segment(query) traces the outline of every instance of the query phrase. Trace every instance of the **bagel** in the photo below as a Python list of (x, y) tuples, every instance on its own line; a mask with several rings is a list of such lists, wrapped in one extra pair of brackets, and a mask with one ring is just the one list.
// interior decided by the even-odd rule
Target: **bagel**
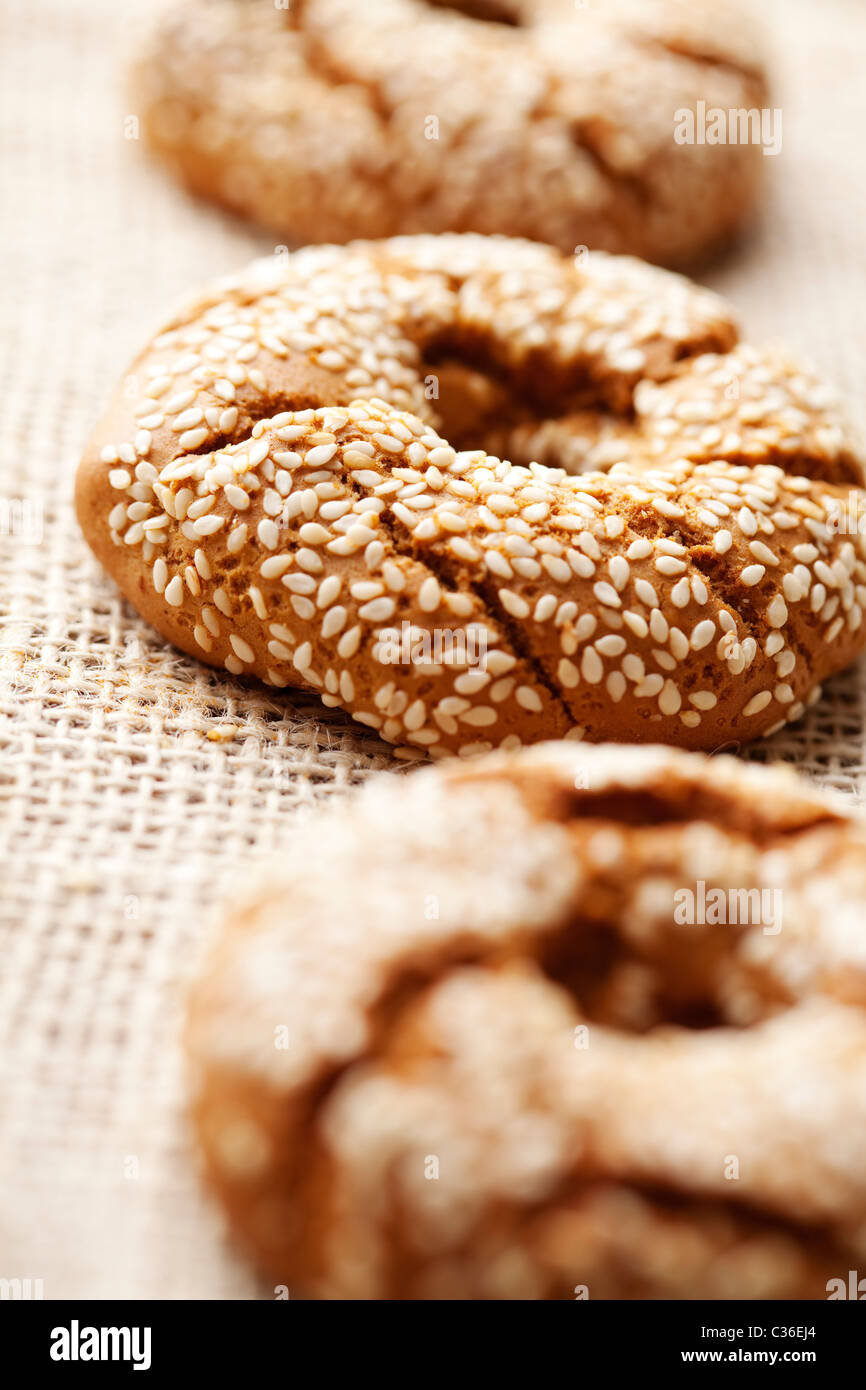
[(693, 260), (731, 239), (755, 204), (765, 163), (760, 143), (679, 144), (675, 138), (677, 112), (766, 110), (768, 98), (753, 24), (739, 7), (717, 0), (598, 0), (578, 8), (572, 0), (470, 0), (446, 6), (417, 0), (297, 0), (289, 6), (262, 0), (196, 0), (169, 8), (144, 46), (133, 70), (131, 102), (146, 141), (193, 191), (257, 221), (297, 244), (441, 231), (502, 233), (550, 242), (569, 252), (579, 243), (675, 265)]
[[(864, 645), (865, 539), (833, 524), (850, 484), (863, 482), (857, 453), (824, 388), (788, 362), (740, 344), (725, 303), (669, 273), (597, 252), (579, 265), (549, 248), (502, 239), (446, 236), (307, 250), (261, 262), (203, 292), (141, 353), (93, 437), (79, 469), (76, 492), (79, 522), (95, 553), (137, 609), (178, 648), (233, 673), (316, 692), (411, 757), (485, 751), (553, 737), (669, 742), (706, 749), (753, 738), (800, 716), (822, 678), (850, 663)], [(519, 466), (478, 449), (488, 431), (519, 451), (546, 423), (573, 444), (569, 467), (614, 466), (576, 476), (532, 461)]]
[[(788, 772), (658, 748), (577, 747), (562, 743), (376, 781), (361, 794), (302, 824), (270, 878), (261, 874), (228, 916), (191, 999), (187, 1030), (195, 1125), (209, 1181), (226, 1209), (233, 1232), (267, 1274), (295, 1298), (820, 1298), (866, 1254), (866, 829)], [(778, 912), (680, 913), (681, 893), (781, 895)]]

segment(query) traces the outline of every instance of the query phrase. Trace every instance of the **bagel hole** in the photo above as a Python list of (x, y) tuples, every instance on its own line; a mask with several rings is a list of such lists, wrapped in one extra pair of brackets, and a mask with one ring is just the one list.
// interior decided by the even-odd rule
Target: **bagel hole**
[(585, 372), (557, 373), (541, 354), (531, 358), (516, 373), (492, 359), (482, 343), (452, 342), (428, 345), (424, 358), (423, 372), (437, 417), (437, 430), (458, 450), (480, 450), (522, 466), (534, 461), (574, 474), (586, 471), (592, 465), (592, 454), (609, 426), (631, 422), (634, 407), (629, 392), (623, 383), (603, 388)]
[[(599, 920), (574, 919), (544, 943), (537, 962), (546, 977), (566, 990), (575, 1001), (584, 1020), (634, 1034), (644, 1034), (664, 1025), (698, 1031), (730, 1025), (713, 991), (713, 968), (683, 972), (678, 955), (665, 959), (638, 955), (612, 923)], [(708, 961), (718, 953), (708, 952)], [(718, 949), (726, 949), (720, 939)]]
[[(632, 1173), (614, 1179), (607, 1170), (570, 1173), (524, 1219), (543, 1248), (551, 1248), (555, 1282), (545, 1295), (552, 1299), (573, 1299), (573, 1279), (570, 1263), (562, 1270), (558, 1252), (580, 1249), (592, 1232), (588, 1247), (599, 1272), (592, 1285), (594, 1297), (624, 1299), (680, 1298), (695, 1295), (683, 1292), (683, 1268), (700, 1277), (694, 1253), (702, 1247), (713, 1252), (712, 1266), (700, 1280), (706, 1298), (725, 1299), (744, 1297), (740, 1275), (750, 1271), (763, 1292), (752, 1297), (767, 1297), (765, 1281), (768, 1257), (776, 1271), (776, 1297), (794, 1299), (825, 1298), (828, 1278), (848, 1268), (849, 1256), (837, 1233), (816, 1221), (806, 1221), (794, 1210), (783, 1214), (740, 1192), (741, 1183), (729, 1182), (725, 1195), (707, 1196), (685, 1184), (677, 1188), (660, 1176), (655, 1182)], [(654, 1235), (655, 1248), (665, 1248), (668, 1257), (660, 1264), (634, 1257), (633, 1243), (638, 1236), (637, 1250), (649, 1248)], [(545, 1247), (545, 1226), (550, 1222), (550, 1247)], [(670, 1256), (679, 1247), (686, 1265)]]
[(438, 10), (446, 10), (458, 13), (464, 17), (475, 21), (493, 23), (509, 27), (522, 27), (522, 21), (518, 6), (505, 0), (426, 0), (427, 4)]
[(841, 824), (843, 818), (831, 808), (807, 807), (798, 817), (780, 818), (778, 808), (691, 780), (672, 781), (668, 784), (641, 788), (630, 785), (626, 776), (620, 785), (613, 778), (604, 788), (566, 786), (540, 787), (530, 774), (524, 775), (517, 768), (508, 777), (517, 787), (534, 817), (573, 827), (583, 840), (587, 822), (596, 822), (599, 828), (658, 829), (664, 827), (687, 827), (697, 822), (719, 827), (728, 833), (763, 847), (788, 844), (797, 837), (825, 826)]

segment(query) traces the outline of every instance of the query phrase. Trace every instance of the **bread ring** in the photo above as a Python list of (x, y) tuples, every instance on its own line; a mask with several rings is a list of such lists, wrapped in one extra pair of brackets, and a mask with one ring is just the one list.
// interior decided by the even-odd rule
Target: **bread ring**
[[(298, 1295), (331, 1298), (555, 1298), (586, 1288), (591, 1298), (818, 1298), (866, 1252), (866, 830), (789, 773), (662, 749), (557, 745), (419, 772), (406, 781), (387, 778), (300, 828), (270, 881), (260, 880), (229, 918), (192, 1000), (187, 1030), (195, 1084), (194, 1117), (209, 1176), (237, 1235), (269, 1275)], [(702, 887), (707, 901), (754, 902), (753, 911), (679, 914), (680, 895)]]
[[(260, 263), (202, 293), (140, 356), (89, 446), (77, 477), (77, 513), (92, 548), (129, 598), (170, 642), (212, 664), (283, 687), (313, 690), (412, 756), (478, 752), (556, 736), (677, 743), (702, 749), (750, 739), (800, 715), (821, 679), (849, 664), (866, 640), (864, 538), (831, 525), (847, 494), (826, 479), (862, 481), (860, 464), (823, 388), (789, 364), (742, 346), (723, 302), (668, 273), (599, 253), (579, 266), (548, 248), (500, 239), (442, 237), (309, 250)], [(487, 387), (498, 408), (475, 418), (483, 445), (486, 425), (519, 444), (521, 431), (576, 418), (591, 436), (584, 461), (624, 459), (609, 472), (574, 476), (536, 464), (518, 468), (469, 444), (468, 399)]]
[(276, 7), (272, 0), (195, 0), (172, 7), (162, 19), (134, 69), (132, 101), (148, 143), (192, 190), (271, 227), (296, 244), (418, 232), (470, 231), (530, 237), (573, 251), (577, 244), (681, 264), (729, 240), (755, 203), (765, 163), (760, 142), (676, 143), (677, 112), (762, 112), (768, 99), (754, 28), (740, 8), (718, 0), (608, 0), (579, 8), (570, 0), (472, 0), (446, 5), (410, 0), (298, 0)]

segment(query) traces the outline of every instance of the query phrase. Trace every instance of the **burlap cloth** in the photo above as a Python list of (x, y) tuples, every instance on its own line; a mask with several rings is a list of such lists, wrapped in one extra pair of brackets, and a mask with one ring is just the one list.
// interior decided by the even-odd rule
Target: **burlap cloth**
[[(314, 702), (255, 691), (166, 649), (101, 575), (78, 534), (69, 503), (76, 457), (122, 366), (179, 294), (273, 246), (274, 241), (185, 198), (125, 135), (121, 65), (148, 0), (2, 0), (2, 182), (4, 278), (0, 324), (0, 887), (3, 933), (0, 948), (0, 1278), (42, 1278), (45, 1297), (223, 1298), (267, 1295), (222, 1238), (219, 1219), (199, 1193), (183, 1120), (183, 1077), (176, 1040), (184, 983), (216, 901), (289, 834), (299, 814), (392, 763), (385, 747)], [(812, 358), (846, 394), (863, 427), (866, 372), (866, 142), (863, 138), (866, 10), (857, 0), (764, 0), (783, 117), (783, 153), (767, 161), (770, 186), (760, 225), (748, 242), (704, 278), (735, 298), (750, 336), (785, 339)], [(866, 666), (834, 681), (807, 720), (750, 755), (791, 759), (813, 780), (860, 798), (865, 787)]]

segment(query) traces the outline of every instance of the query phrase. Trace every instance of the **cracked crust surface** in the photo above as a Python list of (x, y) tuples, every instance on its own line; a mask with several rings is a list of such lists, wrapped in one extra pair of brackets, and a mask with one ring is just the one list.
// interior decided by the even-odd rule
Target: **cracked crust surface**
[(766, 108), (768, 97), (753, 21), (738, 6), (716, 0), (599, 0), (578, 9), (568, 0), (471, 0), (448, 6), (411, 0), (295, 0), (286, 8), (261, 0), (193, 0), (167, 11), (133, 70), (133, 100), (149, 144), (193, 190), (270, 227), (298, 243), (454, 230), (526, 236), (572, 251), (577, 244), (682, 265), (730, 239), (746, 218), (760, 188), (764, 159), (758, 144), (680, 145), (674, 140), (674, 113), (705, 105), (722, 111)]
[[(661, 741), (708, 749), (758, 736), (800, 716), (822, 678), (850, 663), (864, 643), (864, 538), (835, 524), (862, 466), (829, 392), (794, 363), (740, 344), (725, 302), (671, 274), (599, 252), (580, 265), (546, 247), (499, 238), (442, 236), (318, 248), (260, 262), (201, 293), (140, 355), (89, 446), (78, 475), (77, 508), (85, 536), (128, 598), (171, 642), (205, 661), (270, 684), (314, 690), (412, 757), (488, 751), (551, 737)], [(511, 446), (519, 461), (537, 431), (547, 432), (544, 462), (511, 463), (475, 444)]]
[[(866, 830), (789, 773), (657, 748), (575, 747), (559, 744), (380, 782), (299, 830), (281, 864), (231, 912), (192, 999), (186, 1039), (195, 1077), (194, 1115), (210, 1181), (236, 1234), (268, 1274), (300, 1296), (331, 1298), (570, 1298), (583, 1286), (592, 1298), (816, 1298), (866, 1254)], [(674, 909), (679, 892), (774, 894), (772, 912), (683, 922)]]

